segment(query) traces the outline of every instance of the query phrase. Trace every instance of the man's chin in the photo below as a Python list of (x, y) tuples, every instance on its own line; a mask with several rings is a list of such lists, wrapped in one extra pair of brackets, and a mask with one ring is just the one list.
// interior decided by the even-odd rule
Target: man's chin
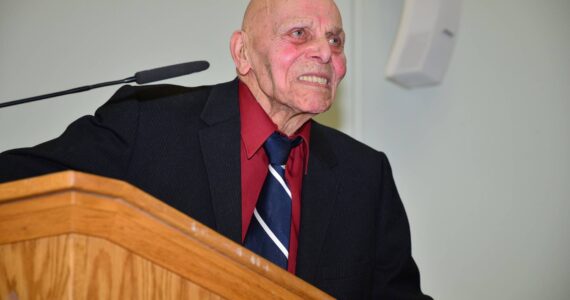
[(306, 103), (306, 104), (301, 110), (306, 113), (314, 115), (317, 115), (325, 112), (329, 110), (332, 104), (332, 102), (327, 100), (328, 101), (320, 101), (311, 103)]

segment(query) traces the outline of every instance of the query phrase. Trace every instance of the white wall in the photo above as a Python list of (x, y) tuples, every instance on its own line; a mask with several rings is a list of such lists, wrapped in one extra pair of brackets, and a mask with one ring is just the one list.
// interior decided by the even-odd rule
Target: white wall
[[(383, 71), (397, 28), (402, 7), (402, 0), (339, 0), (348, 34), (349, 73), (343, 84), (337, 107), (321, 119), (358, 137), (377, 149), (385, 151), (391, 159), (397, 182), (412, 225), (414, 254), (422, 272), (423, 290), (439, 299), (568, 299), (570, 295), (570, 233), (570, 162), (569, 121), (570, 61), (567, 56), (570, 51), (570, 0), (464, 0), (464, 11), (457, 48), (444, 84), (434, 88), (406, 91), (384, 80)], [(53, 0), (2, 1), (0, 5), (0, 102), (91, 83), (131, 76), (135, 71), (184, 61), (208, 59), (213, 66), (208, 71), (168, 82), (188, 85), (207, 84), (233, 79), (234, 71), (228, 49), (228, 41), (232, 31), (239, 27), (246, 0), (201, 1), (181, 0), (160, 1), (124, 0), (77, 1)], [(111, 95), (116, 88), (105, 88), (97, 91), (0, 110), (0, 151), (15, 147), (30, 146), (59, 134), (72, 119), (91, 113)]]
[[(129, 0), (115, 1), (111, 0), (91, 1), (86, 0), (72, 1), (61, 0), (43, 1), (39, 0), (7, 1), (1, 0), (0, 5), (0, 101), (16, 99), (109, 80), (120, 79), (131, 76), (137, 71), (182, 62), (205, 59), (210, 60), (211, 66), (208, 71), (168, 82), (189, 85), (204, 84), (230, 80), (236, 76), (229, 52), (229, 38), (233, 30), (239, 28), (243, 11), (248, 1), (192, 1), (182, 0), (160, 1)], [(0, 151), (10, 148), (33, 145), (43, 140), (59, 135), (68, 123), (82, 115), (91, 113), (111, 96), (117, 87), (111, 87), (91, 92), (0, 110)], [(221, 25), (214, 26), (213, 19)]]
[(386, 152), (391, 159), (399, 187), (411, 220), (415, 256), (421, 266), (424, 289), (439, 299), (570, 299), (570, 117), (570, 0), (465, 0), (458, 43), (445, 82), (439, 87), (410, 91), (404, 90), (384, 80), (382, 73), (397, 29), (403, 2), (396, 0), (362, 1), (365, 17), (361, 18), (366, 46), (358, 49), (356, 55), (364, 58), (361, 77), (363, 81), (362, 136), (367, 143)]

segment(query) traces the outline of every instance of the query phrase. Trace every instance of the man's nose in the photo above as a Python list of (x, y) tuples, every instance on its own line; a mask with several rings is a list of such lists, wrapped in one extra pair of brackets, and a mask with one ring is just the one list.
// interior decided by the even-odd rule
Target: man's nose
[(307, 54), (308, 57), (316, 60), (320, 63), (324, 63), (325, 64), (330, 62), (332, 54), (331, 46), (329, 43), (329, 38), (325, 37), (321, 37), (323, 38), (318, 38), (313, 40), (310, 45)]

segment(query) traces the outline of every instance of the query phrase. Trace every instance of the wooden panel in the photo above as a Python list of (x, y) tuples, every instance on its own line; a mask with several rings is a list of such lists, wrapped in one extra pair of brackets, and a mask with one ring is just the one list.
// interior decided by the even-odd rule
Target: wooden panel
[(130, 185), (120, 181), (69, 171), (0, 185), (0, 244), (20, 242), (37, 238), (72, 233), (105, 239), (195, 283), (227, 298), (262, 299), (332, 299), (328, 295), (214, 231)]
[(217, 295), (139, 256), (103, 239), (72, 234), (14, 243), (0, 246), (0, 299), (18, 298), (15, 299), (78, 299), (149, 299), (223, 299)]
[(59, 240), (55, 240), (52, 238), (45, 238), (40, 240), (0, 246), (0, 298), (5, 299), (12, 292), (19, 297), (15, 299), (70, 299), (69, 279), (71, 275), (68, 260), (70, 250), (65, 239)]

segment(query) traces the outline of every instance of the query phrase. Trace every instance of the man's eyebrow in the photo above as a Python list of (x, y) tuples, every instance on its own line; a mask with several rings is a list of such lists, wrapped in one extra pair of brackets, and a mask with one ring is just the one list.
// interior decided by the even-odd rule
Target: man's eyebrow
[[(314, 21), (310, 19), (293, 19), (280, 24), (277, 28), (278, 32), (286, 31), (292, 28), (301, 27), (312, 27), (314, 23)], [(326, 30), (326, 34), (331, 34), (340, 35), (345, 33), (342, 27), (340, 26), (334, 26), (331, 28)]]
[(327, 34), (331, 34), (340, 35), (344, 35), (345, 33), (342, 27), (333, 27), (332, 29), (328, 30), (327, 29)]
[(286, 30), (297, 27), (312, 27), (313, 25), (313, 20), (307, 19), (291, 19), (279, 25), (277, 28), (279, 31)]

